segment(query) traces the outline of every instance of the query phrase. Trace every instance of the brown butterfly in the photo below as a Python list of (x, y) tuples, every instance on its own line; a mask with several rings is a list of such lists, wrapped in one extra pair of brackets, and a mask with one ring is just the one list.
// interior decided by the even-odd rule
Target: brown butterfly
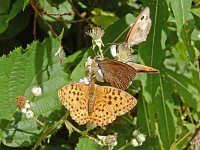
[(131, 27), (131, 28), (128, 33), (126, 38), (125, 43), (126, 43), (128, 47), (133, 47), (131, 46), (136, 45), (144, 41), (146, 41), (147, 36), (149, 33), (151, 26), (150, 10), (147, 6), (138, 16), (135, 20)]
[(125, 63), (119, 61), (107, 59), (102, 60), (98, 57), (96, 57), (95, 60), (98, 64), (98, 66), (102, 73), (103, 77), (107, 82), (111, 83), (111, 85), (118, 88), (123, 90), (127, 89), (130, 85), (132, 81), (135, 77), (136, 73), (136, 70), (131, 66)]
[(131, 47), (136, 44), (138, 44), (146, 40), (148, 34), (151, 26), (150, 11), (148, 7), (146, 7), (139, 15), (136, 19), (127, 35), (125, 42), (119, 45), (117, 53), (118, 53), (118, 61), (114, 60), (106, 59), (101, 59), (100, 57), (96, 57), (95, 61), (98, 63), (98, 66), (102, 73), (103, 77), (107, 82), (111, 83), (112, 86), (119, 88), (123, 90), (127, 89), (130, 85), (135, 77), (136, 73), (143, 73), (141, 72), (150, 73), (156, 73), (160, 71), (154, 68), (142, 65), (133, 63), (132, 57), (131, 54)]
[(147, 36), (149, 33), (151, 25), (150, 10), (147, 6), (138, 16), (132, 26), (127, 35), (125, 42), (119, 45), (117, 50), (118, 56), (118, 60), (130, 65), (135, 69), (137, 73), (149, 73), (147, 74), (155, 73), (159, 73), (159, 70), (156, 69), (151, 67), (139, 64), (133, 63), (132, 52), (133, 51), (131, 48), (131, 47), (140, 43), (147, 40)]

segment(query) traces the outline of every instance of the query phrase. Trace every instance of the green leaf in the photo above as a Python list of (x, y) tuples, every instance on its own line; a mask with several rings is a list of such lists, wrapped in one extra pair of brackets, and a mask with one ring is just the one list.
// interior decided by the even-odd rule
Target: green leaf
[(9, 16), (6, 14), (4, 15), (0, 15), (0, 33), (4, 32), (7, 28), (8, 26), (7, 17)]
[(192, 8), (191, 11), (193, 15), (195, 22), (195, 26), (196, 28), (200, 29), (199, 25), (200, 23), (200, 8), (196, 7), (198, 8)]
[(5, 0), (7, 1), (3, 0), (0, 0), (0, 5), (1, 3), (0, 8), (0, 13), (1, 15), (7, 13), (9, 11), (10, 5), (10, 0)]
[(25, 10), (25, 8), (28, 4), (29, 0), (24, 0), (23, 10)]
[(190, 107), (191, 107), (198, 112), (200, 111), (200, 96), (197, 90), (194, 85), (189, 78), (188, 78), (181, 74), (179, 74), (173, 71), (169, 70), (167, 70), (166, 74), (168, 79), (172, 84), (174, 88), (178, 93), (181, 98), (182, 98), (183, 102), (184, 102)]
[[(51, 2), (47, 1), (39, 0), (39, 2), (38, 3), (43, 6), (43, 8), (47, 13), (54, 14), (52, 15), (42, 15), (42, 16), (44, 20), (48, 21), (49, 25), (50, 23), (52, 27), (57, 33), (60, 33), (64, 26), (65, 30), (66, 28), (65, 32), (66, 31), (71, 27), (71, 23), (68, 23), (68, 21), (72, 21), (74, 18), (75, 14), (72, 8), (72, 7), (68, 1), (63, 1), (59, 3), (58, 3), (54, 6), (52, 6)], [(39, 20), (38, 21), (40, 27), (46, 31), (50, 30), (49, 29), (44, 23)], [(59, 17), (59, 14), (67, 13), (69, 12), (72, 14), (70, 15), (61, 15), (59, 19), (55, 19)], [(58, 22), (58, 20), (60, 20), (63, 22)]]
[(92, 19), (92, 20), (95, 24), (104, 28), (105, 29), (119, 19), (118, 18), (114, 13), (113, 13), (106, 11), (104, 11), (98, 8), (96, 8), (91, 12), (94, 16)]
[(200, 94), (200, 79), (199, 74), (195, 67), (194, 63), (195, 57), (195, 52), (193, 47), (191, 44), (191, 35), (192, 31), (194, 28), (194, 19), (191, 13), (191, 6), (192, 0), (180, 0), (174, 1), (172, 0), (170, 1), (172, 10), (174, 14), (177, 26), (177, 30), (179, 38), (183, 41), (187, 50), (190, 60), (191, 70), (193, 78), (192, 80), (193, 80)]
[[(139, 111), (138, 118), (138, 126), (143, 128), (144, 132), (145, 132), (151, 137), (155, 135), (159, 135), (160, 139), (160, 149), (163, 145), (164, 149), (169, 149), (172, 143), (174, 142), (176, 133), (173, 109), (173, 103), (172, 98), (170, 94), (172, 93), (171, 88), (162, 76), (163, 72), (165, 68), (163, 65), (164, 57), (165, 59), (165, 54), (163, 50), (165, 47), (164, 43), (166, 42), (166, 35), (162, 32), (166, 30), (167, 25), (168, 13), (168, 9), (166, 1), (157, 1), (152, 4), (150, 0), (144, 2), (147, 4), (151, 4), (150, 9), (150, 14), (152, 21), (152, 25), (147, 41), (142, 43), (140, 46), (139, 53), (140, 57), (145, 65), (153, 67), (160, 70), (160, 75), (142, 75), (143, 94), (142, 98), (146, 99), (140, 104), (143, 106), (138, 106), (141, 110)], [(157, 126), (154, 125), (156, 121)], [(143, 111), (145, 113), (140, 113)]]
[(27, 26), (31, 18), (31, 14), (30, 10), (26, 10), (25, 13), (20, 13), (8, 23), (6, 20), (6, 27), (3, 33), (0, 34), (0, 38), (1, 40), (5, 40), (13, 38), (18, 34), (24, 30)]
[(24, 3), (23, 0), (17, 0), (12, 6), (12, 8), (8, 18), (7, 21), (8, 22), (14, 18), (19, 12), (23, 10)]
[(92, 140), (84, 137), (81, 137), (79, 140), (79, 141), (75, 149), (76, 150), (85, 150), (87, 148), (89, 150), (95, 150), (99, 149), (100, 146)]
[(186, 54), (186, 48), (183, 42), (178, 42), (175, 47), (176, 47), (176, 49), (182, 57), (185, 61), (187, 59)]
[[(15, 147), (19, 147), (32, 145), (44, 130), (42, 127), (37, 124), (36, 120), (32, 119), (27, 119), (17, 108), (15, 104), (15, 97), (23, 95), (29, 100), (31, 100), (33, 96), (31, 90), (34, 86), (39, 85), (42, 89), (42, 96), (36, 97), (33, 102), (35, 105), (30, 108), (34, 113), (36, 118), (43, 122), (48, 124), (53, 122), (57, 120), (64, 114), (60, 112), (61, 104), (57, 96), (57, 90), (65, 84), (66, 84), (68, 75), (65, 73), (60, 65), (58, 57), (54, 55), (58, 49), (60, 45), (60, 40), (51, 38), (49, 38), (42, 43), (34, 42), (25, 49), (17, 48), (7, 56), (3, 56), (0, 60), (0, 68), (1, 76), (0, 80), (1, 84), (0, 91), (1, 98), (0, 105), (1, 112), (0, 113), (1, 126), (1, 131), (4, 131), (4, 138), (2, 141), (4, 145)], [(6, 70), (4, 66), (7, 66)]]

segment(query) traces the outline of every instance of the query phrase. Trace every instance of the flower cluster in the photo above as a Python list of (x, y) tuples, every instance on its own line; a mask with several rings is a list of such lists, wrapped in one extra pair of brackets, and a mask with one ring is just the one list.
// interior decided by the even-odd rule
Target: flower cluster
[[(16, 104), (20, 111), (25, 114), (27, 119), (32, 118), (34, 118), (34, 114), (33, 111), (29, 110), (32, 108), (30, 107), (34, 105), (28, 101), (30, 100), (27, 100), (25, 96), (17, 96), (16, 99)], [(32, 88), (32, 94), (35, 96), (40, 96), (42, 93), (42, 91), (40, 87), (38, 86), (36, 86)]]
[(91, 79), (92, 76), (94, 75), (97, 80), (101, 82), (104, 82), (103, 76), (101, 70), (99, 68), (98, 64), (96, 60), (98, 59), (96, 58), (100, 59), (104, 59), (103, 52), (101, 48), (104, 45), (102, 41), (102, 38), (104, 34), (104, 30), (102, 28), (98, 27), (94, 27), (93, 29), (88, 32), (86, 32), (86, 34), (92, 37), (93, 49), (97, 46), (98, 48), (97, 56), (93, 59), (89, 56), (85, 64), (85, 67), (89, 73), (88, 77)]
[(17, 97), (16, 98), (16, 104), (18, 108), (19, 108), (21, 112), (25, 114), (27, 119), (32, 118), (34, 117), (34, 113), (30, 110), (31, 106), (30, 102), (27, 100), (26, 99), (24, 96), (19, 96)]
[(131, 141), (131, 145), (134, 147), (141, 146), (144, 141), (145, 141), (146, 137), (147, 136), (141, 133), (139, 132), (141, 131), (136, 130), (134, 131), (133, 132), (133, 139)]
[(100, 145), (104, 146), (108, 146), (109, 148), (109, 150), (112, 150), (117, 144), (117, 134), (112, 134), (114, 135), (109, 135), (105, 136), (97, 135), (98, 139), (99, 139), (97, 143)]
[[(25, 96), (17, 96), (16, 99), (16, 104), (20, 111), (24, 114), (25, 114), (26, 118), (29, 119), (30, 119), (30, 118), (35, 120), (36, 122), (42, 126), (44, 126), (44, 123), (39, 120), (34, 116), (34, 112), (31, 109), (31, 107), (34, 105), (30, 102), (28, 102), (30, 101), (26, 99)], [(36, 86), (32, 88), (32, 94), (35, 96), (40, 96), (42, 93), (42, 91), (40, 87), (38, 86)]]
[[(96, 57), (95, 59), (91, 59), (90, 55), (85, 63), (85, 67), (87, 71), (88, 69), (89, 74), (88, 77), (84, 77), (86, 78), (90, 78), (90, 80), (93, 74), (97, 80), (101, 82), (104, 82), (103, 75), (100, 68), (98, 67), (98, 63), (96, 61)], [(81, 81), (83, 80), (82, 78)]]

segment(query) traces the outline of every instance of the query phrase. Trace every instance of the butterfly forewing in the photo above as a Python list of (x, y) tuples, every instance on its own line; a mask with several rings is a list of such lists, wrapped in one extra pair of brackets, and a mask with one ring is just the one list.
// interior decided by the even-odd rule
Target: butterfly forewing
[(136, 45), (146, 40), (147, 36), (149, 33), (151, 25), (150, 12), (149, 8), (147, 6), (138, 16), (135, 20), (131, 28), (128, 33), (126, 38), (125, 43), (127, 43), (128, 47), (133, 47), (131, 46)]
[(109, 109), (113, 115), (119, 116), (124, 114), (131, 110), (136, 105), (137, 101), (133, 96), (128, 93), (124, 91), (113, 87), (107, 86), (99, 86), (99, 88), (97, 90), (96, 97), (100, 100), (106, 102), (107, 106), (108, 104)]
[(77, 83), (73, 84), (67, 85), (62, 88), (58, 91), (58, 96), (62, 103), (70, 112), (70, 114), (73, 120), (80, 124), (84, 124), (88, 122), (89, 121), (88, 110), (88, 85), (80, 83)]
[(139, 64), (134, 63), (130, 64), (134, 67), (132, 68), (135, 68), (136, 72), (139, 73), (146, 73), (150, 74), (159, 73), (159, 70), (156, 69), (151, 67)]
[(100, 69), (102, 72), (104, 78), (107, 82), (111, 83), (112, 86), (119, 88), (123, 90), (127, 89), (130, 85), (132, 81), (135, 77), (136, 73), (136, 70), (132, 67), (122, 62), (113, 60), (106, 59), (104, 60), (99, 60), (98, 62)]

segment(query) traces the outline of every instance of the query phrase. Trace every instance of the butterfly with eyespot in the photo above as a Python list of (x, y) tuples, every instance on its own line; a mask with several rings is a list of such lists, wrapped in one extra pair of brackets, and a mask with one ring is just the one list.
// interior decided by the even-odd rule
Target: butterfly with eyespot
[(148, 34), (151, 26), (150, 11), (148, 7), (146, 7), (138, 16), (136, 19), (127, 35), (125, 42), (119, 45), (117, 50), (118, 56), (118, 61), (114, 60), (106, 59), (104, 59), (100, 57), (96, 57), (95, 60), (98, 64), (98, 66), (102, 73), (103, 77), (104, 80), (108, 82), (113, 86), (119, 88), (123, 90), (127, 89), (131, 84), (136, 75), (136, 73), (157, 73), (160, 71), (158, 70), (144, 65), (133, 63), (133, 61), (131, 53), (132, 49), (131, 48), (132, 46), (140, 43), (146, 40)]
[(151, 26), (150, 10), (147, 6), (138, 16), (132, 26), (127, 35), (125, 42), (119, 45), (117, 51), (118, 56), (117, 56), (119, 61), (121, 61), (127, 64), (132, 66), (136, 71), (138, 73), (149, 73), (147, 74), (155, 73), (159, 73), (159, 70), (156, 69), (151, 67), (139, 64), (134, 63), (133, 60), (132, 54), (131, 54), (133, 50), (132, 51), (131, 47), (140, 43), (147, 40), (147, 36), (149, 33)]

